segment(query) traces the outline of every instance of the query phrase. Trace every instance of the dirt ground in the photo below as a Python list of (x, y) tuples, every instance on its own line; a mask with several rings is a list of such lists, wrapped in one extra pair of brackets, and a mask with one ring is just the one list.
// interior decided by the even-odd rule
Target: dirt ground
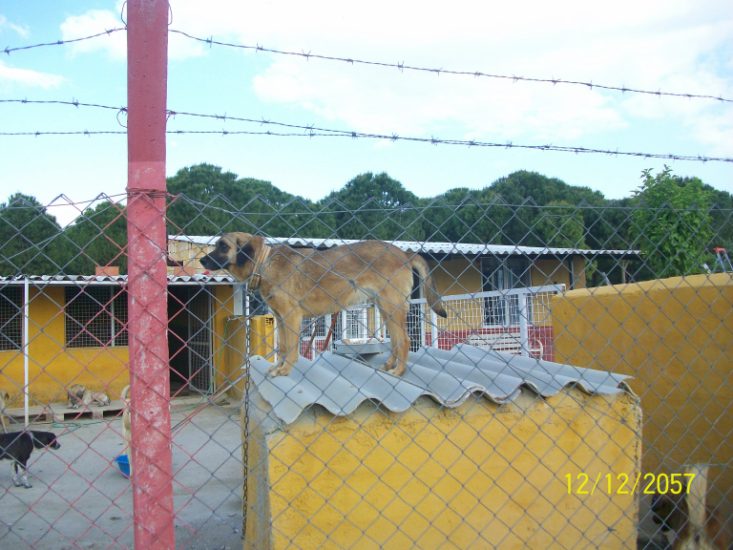
[[(132, 499), (131, 483), (120, 473), (114, 459), (123, 449), (119, 417), (112, 416), (101, 420), (81, 419), (55, 424), (33, 424), (30, 428), (56, 432), (62, 447), (56, 451), (34, 451), (29, 464), (32, 489), (16, 488), (12, 482), (12, 467), (9, 461), (0, 462), (0, 548), (43, 550), (121, 548), (133, 548)], [(199, 404), (198, 400), (187, 399), (174, 402), (172, 409), (173, 440), (174, 502), (176, 513), (176, 547), (182, 549), (220, 549), (241, 548), (241, 522), (242, 467), (238, 409), (237, 403), (220, 406), (209, 406), (197, 413), (191, 421), (180, 424)]]

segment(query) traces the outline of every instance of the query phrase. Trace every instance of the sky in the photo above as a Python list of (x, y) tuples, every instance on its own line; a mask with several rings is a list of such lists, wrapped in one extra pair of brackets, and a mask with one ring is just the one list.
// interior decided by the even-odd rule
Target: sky
[[(602, 192), (609, 199), (628, 197), (640, 186), (642, 169), (662, 170), (666, 163), (677, 176), (696, 176), (713, 187), (733, 193), (733, 162), (656, 159), (633, 156), (547, 151), (514, 147), (475, 147), (381, 139), (221, 134), (221, 130), (307, 133), (309, 126), (351, 132), (532, 146), (545, 145), (667, 155), (733, 159), (733, 13), (728, 0), (624, 0), (602, 4), (585, 0), (496, 2), (455, 0), (451, 2), (374, 0), (356, 3), (332, 1), (171, 0), (170, 29), (250, 48), (211, 45), (174, 33), (169, 34), (168, 108), (173, 111), (281, 122), (297, 128), (179, 115), (169, 118), (168, 130), (218, 132), (214, 134), (169, 134), (167, 141), (167, 175), (204, 161), (241, 176), (266, 180), (284, 191), (316, 200), (341, 187), (361, 172), (387, 173), (419, 197), (433, 197), (455, 187), (480, 189), (517, 170), (528, 170)], [(127, 183), (127, 143), (125, 134), (43, 136), (43, 132), (124, 132), (125, 116), (116, 109), (126, 105), (126, 35), (123, 30), (89, 40), (20, 50), (15, 48), (84, 37), (124, 26), (125, 4), (117, 0), (0, 0), (0, 47), (11, 52), (0, 56), (0, 100), (30, 100), (26, 103), (0, 101), (0, 133), (41, 132), (30, 136), (0, 135), (0, 203), (16, 192), (34, 195), (64, 225), (97, 196), (123, 194)], [(384, 63), (389, 67), (259, 51), (255, 47)], [(721, 97), (728, 101), (607, 90), (600, 86)], [(29, 102), (48, 100), (103, 105), (111, 109)], [(479, 76), (475, 73), (560, 81), (553, 83)], [(403, 65), (431, 68), (429, 72), (399, 69)], [(471, 75), (455, 75), (445, 71), (467, 71)]]

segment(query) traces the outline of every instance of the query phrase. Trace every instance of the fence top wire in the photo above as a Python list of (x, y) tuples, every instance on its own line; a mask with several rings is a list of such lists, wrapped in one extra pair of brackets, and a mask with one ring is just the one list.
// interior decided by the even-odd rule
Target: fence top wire
[(322, 61), (340, 62), (351, 65), (362, 65), (396, 69), (402, 72), (408, 71), (434, 74), (438, 76), (442, 75), (463, 76), (511, 81), (557, 85), (568, 85), (584, 87), (590, 90), (597, 89), (627, 93), (641, 94), (662, 97), (673, 97), (689, 99), (698, 99), (713, 100), (721, 102), (733, 102), (733, 98), (727, 98), (719, 95), (709, 94), (698, 94), (657, 90), (650, 90), (626, 86), (619, 86), (559, 78), (545, 78), (526, 76), (491, 73), (477, 70), (460, 70), (412, 65), (401, 62), (395, 63), (306, 52), (298, 52), (271, 48), (260, 45), (251, 45), (214, 40), (213, 37), (203, 38), (178, 29), (170, 29), (169, 33), (174, 33), (211, 46), (215, 45), (225, 47), (236, 48), (279, 55), (297, 57), (307, 60), (315, 59)]
[[(577, 86), (590, 90), (597, 89), (618, 92), (625, 94), (640, 94), (661, 97), (671, 97), (692, 100), (710, 100), (727, 103), (733, 103), (733, 98), (728, 98), (721, 95), (644, 89), (631, 86), (621, 86), (562, 78), (552, 78), (501, 74), (475, 70), (463, 70), (412, 65), (404, 62), (389, 62), (307, 52), (300, 52), (267, 47), (259, 44), (253, 45), (216, 40), (212, 37), (203, 38), (179, 29), (169, 29), (169, 33), (173, 33), (210, 46), (219, 46), (301, 58), (307, 60), (313, 59), (323, 61), (344, 63), (351, 65), (361, 65), (400, 70), (400, 72), (414, 72), (434, 74), (438, 76), (444, 75), (502, 80), (518, 83), (530, 83)], [(7, 55), (17, 52), (52, 46), (60, 46), (94, 39), (127, 30), (126, 26), (109, 29), (87, 36), (14, 47), (6, 46), (3, 51)]]
[(119, 27), (117, 28), (109, 29), (98, 33), (82, 37), (63, 40), (60, 39), (55, 41), (39, 43), (24, 46), (14, 47), (6, 46), (3, 51), (6, 55), (9, 55), (16, 52), (30, 50), (43, 47), (54, 46), (60, 46), (90, 40), (104, 36), (109, 36), (116, 32), (125, 31), (126, 27)]
[[(611, 156), (622, 156), (676, 161), (715, 162), (733, 163), (733, 157), (720, 157), (701, 155), (690, 155), (671, 153), (658, 153), (548, 144), (519, 144), (511, 142), (495, 142), (489, 141), (400, 135), (396, 133), (377, 133), (335, 129), (312, 125), (294, 124), (263, 118), (259, 119), (229, 115), (198, 113), (184, 111), (168, 110), (168, 117), (184, 116), (228, 122), (240, 122), (265, 126), (273, 126), (295, 130), (290, 132), (280, 132), (268, 130), (230, 130), (226, 129), (214, 130), (168, 130), (167, 133), (178, 135), (251, 135), (281, 137), (314, 138), (326, 137), (421, 143), (435, 145), (447, 145), (480, 148), (496, 148), (562, 152), (580, 154), (601, 154)], [(32, 136), (36, 137), (54, 135), (116, 135), (127, 134), (124, 130), (84, 130), (50, 131), (41, 130), (29, 131), (0, 131), (0, 136)], [(67, 105), (68, 106), (97, 108), (117, 111), (119, 114), (128, 112), (126, 107), (113, 106), (81, 102), (77, 100), (66, 101), (60, 100), (0, 99), (0, 103)]]

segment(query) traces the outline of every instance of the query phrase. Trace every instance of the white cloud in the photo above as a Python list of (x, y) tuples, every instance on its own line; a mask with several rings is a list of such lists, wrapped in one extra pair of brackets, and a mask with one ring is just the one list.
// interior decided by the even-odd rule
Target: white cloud
[(13, 67), (0, 60), (0, 82), (19, 84), (24, 86), (45, 88), (43, 89), (58, 87), (64, 80), (62, 76), (32, 70)]
[[(726, 0), (621, 0), (604, 8), (588, 1), (496, 3), (456, 0), (448, 4), (434, 0), (374, 0), (345, 8), (341, 0), (288, 1), (196, 0), (171, 0), (172, 27), (199, 36), (274, 48), (433, 67), (568, 80), (651, 89), (732, 95), (730, 37), (733, 33), (733, 15)], [(428, 134), (450, 128), (447, 137), (565, 142), (629, 127), (636, 120), (680, 118), (693, 135), (728, 135), (729, 130), (706, 103), (617, 93), (566, 85), (552, 85), (410, 73), (339, 63), (261, 54), (257, 58), (272, 61), (252, 79), (253, 89), (264, 102), (300, 108), (342, 127), (368, 132)], [(120, 24), (119, 12), (93, 10), (67, 19), (61, 27), (65, 38), (91, 34)], [(177, 35), (170, 35), (169, 52), (172, 59), (217, 55), (217, 50)], [(124, 33), (74, 46), (76, 51), (105, 48), (116, 58), (125, 58)], [(696, 120), (704, 121), (704, 131), (696, 127)]]
[(0, 31), (4, 28), (8, 28), (9, 29), (21, 37), (26, 38), (30, 35), (30, 31), (27, 26), (18, 25), (10, 21), (4, 16), (0, 13)]
[[(90, 10), (81, 15), (69, 16), (62, 22), (61, 27), (62, 39), (67, 40), (89, 36), (123, 26), (119, 11), (115, 13), (107, 10)], [(126, 32), (117, 32), (105, 37), (71, 43), (71, 51), (75, 53), (87, 53), (100, 50), (105, 51), (114, 59), (124, 60), (126, 56)]]

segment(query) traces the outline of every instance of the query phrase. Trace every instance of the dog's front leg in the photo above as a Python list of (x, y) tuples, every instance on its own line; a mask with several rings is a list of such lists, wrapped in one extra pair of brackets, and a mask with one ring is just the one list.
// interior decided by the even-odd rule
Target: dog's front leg
[(280, 357), (277, 363), (267, 372), (271, 376), (285, 376), (289, 375), (299, 356), (300, 334), (302, 315), (298, 306), (289, 309), (285, 315), (276, 315), (278, 320), (278, 352)]
[[(26, 467), (22, 464), (20, 465), (16, 462), (14, 465), (15, 473), (13, 477), (13, 482), (15, 487), (19, 487), (32, 488), (32, 486), (28, 479)], [(19, 465), (22, 472), (23, 473), (19, 472)]]

